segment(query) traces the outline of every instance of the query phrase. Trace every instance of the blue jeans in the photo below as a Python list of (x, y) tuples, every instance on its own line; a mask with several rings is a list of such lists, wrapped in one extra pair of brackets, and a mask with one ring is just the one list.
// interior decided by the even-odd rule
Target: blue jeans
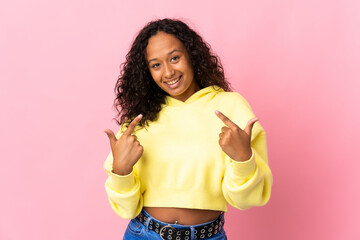
[[(133, 218), (129, 223), (125, 233), (124, 236), (123, 240), (136, 240), (140, 239), (149, 240), (160, 240), (162, 239), (159, 234), (149, 229), (148, 230), (148, 226), (144, 226), (137, 218)], [(164, 225), (169, 225), (175, 228), (180, 229), (186, 227), (190, 227), (191, 229), (191, 238), (188, 240), (193, 240), (194, 238), (194, 231), (195, 227), (198, 227), (209, 223), (205, 223), (196, 225), (186, 226), (178, 224), (170, 224), (162, 222), (154, 218), (145, 211), (143, 209), (143, 214), (149, 218), (150, 218), (147, 222), (148, 224), (151, 219), (155, 219), (155, 220), (160, 222)], [(212, 240), (225, 240), (227, 239), (226, 234), (224, 228), (222, 228), (221, 231), (209, 238), (205, 238), (203, 239)]]

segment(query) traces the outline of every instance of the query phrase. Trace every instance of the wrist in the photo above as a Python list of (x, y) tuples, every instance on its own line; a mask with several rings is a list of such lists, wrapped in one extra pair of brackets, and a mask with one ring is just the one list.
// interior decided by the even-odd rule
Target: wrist
[(253, 154), (251, 150), (249, 152), (239, 155), (234, 159), (231, 159), (235, 161), (242, 162), (247, 161), (251, 159), (252, 155)]
[(132, 166), (120, 165), (115, 165), (117, 166), (113, 166), (113, 168), (112, 172), (118, 175), (128, 175), (132, 172), (133, 168)]

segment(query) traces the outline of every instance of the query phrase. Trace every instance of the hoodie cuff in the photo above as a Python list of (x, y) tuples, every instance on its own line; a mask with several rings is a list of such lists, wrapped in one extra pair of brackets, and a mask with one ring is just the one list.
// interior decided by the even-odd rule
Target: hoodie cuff
[(235, 178), (240, 178), (244, 180), (247, 179), (252, 176), (255, 171), (256, 167), (255, 157), (254, 150), (249, 160), (243, 161), (236, 161), (231, 159), (231, 162), (227, 170), (230, 175), (230, 177)]
[(134, 171), (132, 171), (127, 175), (120, 175), (116, 174), (111, 171), (109, 175), (109, 187), (115, 191), (120, 193), (127, 192), (128, 192), (133, 189), (133, 188), (136, 184), (135, 176), (134, 175)]

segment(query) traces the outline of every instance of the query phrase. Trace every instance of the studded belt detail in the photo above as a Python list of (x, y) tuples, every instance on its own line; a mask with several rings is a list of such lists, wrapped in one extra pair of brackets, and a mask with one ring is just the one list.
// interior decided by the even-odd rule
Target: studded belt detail
[[(152, 218), (149, 222), (149, 229), (159, 234), (163, 240), (189, 240), (191, 235), (191, 227), (186, 228), (183, 227), (179, 229), (173, 226), (169, 225), (164, 225)], [(221, 214), (217, 219), (208, 224), (197, 227), (195, 227), (194, 232), (194, 239), (202, 239), (211, 237), (221, 231), (224, 222)], [(141, 212), (137, 217), (140, 222), (145, 226), (146, 226), (147, 217)]]

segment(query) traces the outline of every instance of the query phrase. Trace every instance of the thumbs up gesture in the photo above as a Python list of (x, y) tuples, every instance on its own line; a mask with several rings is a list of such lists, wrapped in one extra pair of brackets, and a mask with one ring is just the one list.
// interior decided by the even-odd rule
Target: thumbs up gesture
[(105, 132), (109, 138), (112, 152), (113, 156), (113, 173), (120, 175), (127, 175), (131, 173), (133, 167), (143, 154), (143, 148), (137, 138), (132, 134), (136, 126), (143, 116), (140, 114), (130, 123), (128, 127), (119, 139), (117, 139), (113, 131), (106, 129)]
[(253, 118), (249, 120), (246, 126), (243, 130), (222, 113), (219, 111), (215, 111), (216, 115), (221, 119), (226, 126), (222, 127), (221, 132), (219, 135), (219, 144), (223, 151), (232, 159), (236, 161), (244, 161), (249, 160), (252, 154), (251, 145), (251, 136), (252, 128), (254, 124), (259, 119)]

